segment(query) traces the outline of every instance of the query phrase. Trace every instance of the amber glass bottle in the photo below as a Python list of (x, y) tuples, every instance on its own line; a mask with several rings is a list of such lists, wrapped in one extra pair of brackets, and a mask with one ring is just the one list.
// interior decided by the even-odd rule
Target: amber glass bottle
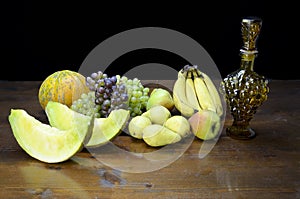
[(244, 18), (241, 24), (241, 28), (243, 43), (240, 53), (241, 58), (240, 67), (235, 71), (227, 75), (221, 83), (231, 114), (233, 117), (233, 122), (231, 126), (226, 129), (226, 134), (231, 137), (237, 139), (252, 139), (256, 134), (249, 124), (257, 110), (267, 98), (267, 95), (269, 91), (268, 82), (266, 78), (258, 74), (254, 70), (254, 62), (258, 52), (256, 48), (256, 41), (260, 32), (262, 24), (262, 20), (260, 18), (252, 17), (250, 18)]

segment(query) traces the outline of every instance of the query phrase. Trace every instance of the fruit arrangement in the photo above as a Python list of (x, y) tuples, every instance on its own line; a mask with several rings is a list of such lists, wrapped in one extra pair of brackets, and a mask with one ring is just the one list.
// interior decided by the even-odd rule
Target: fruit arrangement
[(173, 97), (175, 106), (181, 113), (183, 115), (189, 118), (189, 122), (191, 126), (191, 129), (195, 136), (203, 140), (207, 140), (215, 138), (220, 129), (221, 123), (221, 117), (223, 114), (223, 107), (221, 102), (221, 98), (213, 82), (209, 76), (203, 72), (199, 70), (197, 65), (186, 65), (179, 71), (177, 79), (174, 84), (173, 91)]
[(149, 145), (154, 147), (158, 147), (163, 146), (169, 144), (176, 143), (190, 134), (190, 125), (188, 121), (184, 116), (178, 115), (174, 115), (172, 116), (170, 111), (164, 106), (160, 105), (157, 105), (150, 108), (140, 116), (137, 116), (131, 119), (128, 125), (129, 133), (132, 136), (138, 139), (142, 139)]
[(178, 72), (178, 76), (175, 82), (172, 93), (162, 88), (153, 88), (151, 92), (149, 87), (143, 85), (138, 78), (130, 79), (125, 76), (115, 75), (110, 77), (101, 71), (95, 72), (86, 78), (77, 72), (66, 70), (58, 71), (48, 76), (40, 86), (38, 97), (41, 105), (47, 116), (49, 124), (42, 123), (22, 109), (12, 109), (8, 118), (14, 135), (20, 146), (31, 156), (41, 161), (52, 163), (65, 161), (84, 148), (101, 147), (126, 130), (128, 135), (139, 140), (143, 140), (148, 146), (159, 147), (176, 143), (188, 136), (193, 135), (202, 140), (208, 140), (216, 137), (220, 129), (223, 110), (220, 97), (213, 83), (209, 77), (195, 66), (185, 66)]
[(97, 117), (107, 117), (112, 110), (121, 109), (126, 109), (130, 111), (131, 117), (142, 114), (143, 110), (146, 108), (148, 99), (149, 88), (143, 86), (140, 80), (136, 78), (132, 79), (129, 79), (125, 76), (116, 75), (110, 77), (106, 74), (101, 71), (99, 71), (92, 74), (86, 78), (86, 83), (89, 88), (90, 92), (94, 92), (94, 99), (90, 98), (86, 98), (82, 97), (83, 103), (75, 103), (73, 107), (74, 110), (82, 112), (84, 115), (88, 111), (80, 111), (80, 107), (86, 104), (93, 104), (89, 107), (94, 107), (94, 110), (101, 114)]
[(172, 116), (170, 111), (165, 107), (161, 105), (157, 105), (150, 108), (146, 112), (139, 116), (132, 118), (128, 124), (129, 134), (134, 137), (139, 139), (143, 139), (147, 144), (154, 147), (158, 147), (170, 144), (176, 143), (190, 134), (190, 125), (187, 119), (180, 115), (174, 115)]

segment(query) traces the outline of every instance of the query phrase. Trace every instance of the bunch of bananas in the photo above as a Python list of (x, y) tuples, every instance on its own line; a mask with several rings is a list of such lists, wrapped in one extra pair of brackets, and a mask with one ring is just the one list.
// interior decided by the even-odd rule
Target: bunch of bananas
[(186, 64), (178, 73), (178, 77), (174, 84), (173, 91), (173, 97), (176, 108), (180, 111), (182, 115), (188, 117), (192, 116), (196, 112), (202, 110), (210, 110), (216, 112), (220, 117), (223, 113), (223, 109), (220, 96), (214, 84), (209, 76), (203, 72), (200, 71), (196, 65), (191, 66)]

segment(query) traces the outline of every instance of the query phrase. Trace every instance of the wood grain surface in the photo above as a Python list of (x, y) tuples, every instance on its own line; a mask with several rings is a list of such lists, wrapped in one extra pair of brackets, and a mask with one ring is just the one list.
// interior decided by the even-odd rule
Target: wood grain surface
[[(7, 119), (12, 108), (20, 108), (24, 109), (41, 121), (47, 123), (46, 115), (39, 105), (37, 95), (40, 82), (18, 82), (0, 81), (0, 198), (132, 198), (273, 198), (300, 198), (300, 105), (299, 101), (300, 93), (300, 81), (294, 80), (272, 80), (270, 84), (270, 93), (268, 99), (259, 109), (250, 124), (257, 133), (255, 139), (244, 141), (231, 139), (225, 135), (225, 128), (231, 124), (232, 119), (228, 109), (222, 133), (215, 146), (207, 156), (201, 159), (198, 154), (203, 141), (195, 138), (192, 143), (182, 156), (171, 164), (158, 170), (144, 173), (138, 173), (122, 172), (100, 162), (88, 150), (84, 149), (69, 160), (61, 163), (51, 164), (44, 163), (32, 158), (21, 149), (14, 138)], [(148, 152), (154, 150), (144, 144), (128, 136), (121, 135), (115, 138), (112, 143), (125, 150), (135, 150), (139, 152)], [(109, 156), (114, 159), (113, 153)]]

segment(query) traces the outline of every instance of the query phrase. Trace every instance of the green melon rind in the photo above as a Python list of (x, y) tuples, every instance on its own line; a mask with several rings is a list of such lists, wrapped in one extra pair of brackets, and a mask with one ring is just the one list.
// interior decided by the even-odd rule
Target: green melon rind
[(76, 129), (61, 130), (41, 122), (30, 115), (24, 110), (20, 109), (12, 109), (8, 119), (12, 129), (13, 134), (21, 148), (30, 155), (30, 156), (43, 162), (52, 163), (57, 163), (62, 162), (67, 160), (77, 153), (81, 146), (83, 141), (79, 135)]

